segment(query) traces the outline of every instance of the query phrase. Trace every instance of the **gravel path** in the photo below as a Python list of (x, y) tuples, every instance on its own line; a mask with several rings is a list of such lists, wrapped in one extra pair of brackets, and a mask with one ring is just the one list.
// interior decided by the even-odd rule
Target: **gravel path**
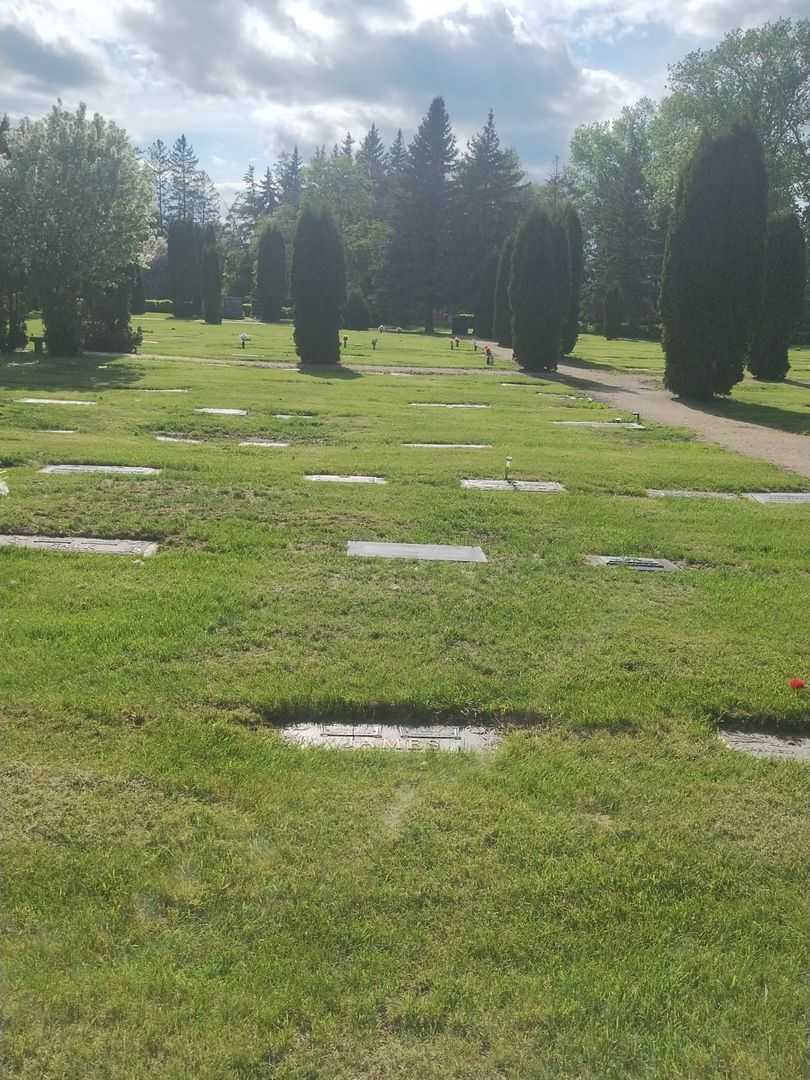
[[(665, 425), (690, 429), (702, 441), (717, 444), (727, 449), (795, 472), (805, 477), (810, 477), (810, 438), (804, 435), (786, 432), (713, 414), (711, 404), (688, 403), (672, 397), (657, 377), (598, 369), (570, 362), (560, 363), (557, 374), (542, 373), (544, 378), (554, 378), (623, 412), (640, 413), (641, 417)], [(511, 356), (511, 351), (494, 347), (501, 357)]]

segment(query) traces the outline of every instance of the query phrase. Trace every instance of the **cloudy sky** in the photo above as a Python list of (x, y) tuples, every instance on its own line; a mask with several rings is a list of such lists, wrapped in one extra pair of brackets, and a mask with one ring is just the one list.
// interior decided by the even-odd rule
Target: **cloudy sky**
[(443, 94), (460, 141), (481, 125), (491, 105), (503, 140), (516, 148), (529, 172), (542, 177), (557, 154), (564, 160), (568, 138), (575, 124), (608, 117), (644, 93), (661, 94), (668, 64), (694, 48), (710, 47), (729, 29), (807, 12), (807, 0), (544, 0), (250, 0), (4, 0), (0, 7), (0, 113), (39, 115), (59, 96), (68, 106), (81, 102), (123, 124), (141, 147), (158, 136), (169, 142), (183, 131), (227, 199), (250, 160), (262, 169), (297, 141), (307, 155), (317, 143), (333, 144), (349, 129), (359, 137), (374, 120), (388, 140), (400, 126), (410, 134), (433, 96)]

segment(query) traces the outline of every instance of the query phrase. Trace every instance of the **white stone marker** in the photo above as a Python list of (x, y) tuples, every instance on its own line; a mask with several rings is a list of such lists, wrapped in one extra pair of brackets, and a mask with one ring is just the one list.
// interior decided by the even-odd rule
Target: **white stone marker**
[(451, 449), (491, 449), (493, 444), (475, 444), (453, 443), (431, 443), (415, 442), (413, 443), (406, 443), (402, 445), (411, 448)]
[(754, 492), (750, 493), (745, 493), (745, 497), (753, 501), (764, 504), (772, 503), (789, 504), (793, 504), (810, 503), (810, 492)]
[(75, 406), (94, 406), (98, 403), (95, 401), (88, 401), (53, 399), (26, 398), (22, 399), (17, 399), (17, 403), (40, 405)]
[(706, 499), (736, 500), (738, 496), (734, 493), (710, 491), (684, 490), (675, 489), (647, 489), (647, 496), (653, 498), (683, 498)]
[(194, 409), (195, 413), (212, 415), (235, 416), (247, 416), (247, 410), (234, 408), (216, 408), (205, 407)]
[(810, 736), (794, 734), (781, 734), (751, 731), (726, 730), (719, 733), (720, 740), (730, 749), (746, 753), (758, 757), (810, 761)]
[(492, 406), (485, 404), (455, 403), (438, 403), (410, 402), (411, 407), (431, 407), (453, 409), (487, 409)]
[(9, 496), (9, 489), (8, 485), (4, 480), (0, 479), (0, 496)]
[(387, 482), (384, 478), (376, 476), (360, 475), (313, 474), (307, 474), (306, 479), (316, 482), (327, 482), (364, 484), (383, 485)]
[(203, 444), (204, 440), (196, 439), (177, 435), (157, 434), (153, 437), (158, 441), (169, 443), (190, 444), (199, 445)]
[(239, 445), (243, 447), (281, 448), (288, 448), (290, 444), (289, 442), (272, 440), (254, 439), (256, 440), (246, 440), (240, 441)]
[(495, 749), (502, 740), (496, 732), (483, 727), (438, 725), (421, 727), (412, 727), (404, 725), (303, 723), (285, 726), (281, 731), (282, 738), (298, 746), (315, 746), (339, 749), (367, 749), (372, 748), (402, 751), (483, 751)]
[(276, 413), (272, 414), (275, 419), (287, 421), (292, 420), (314, 420), (315, 418), (314, 414), (295, 414)]
[(461, 479), (462, 488), (479, 490), (532, 492), (539, 493), (561, 493), (566, 491), (565, 487), (557, 482), (528, 481), (499, 479)]
[(161, 468), (88, 464), (51, 464), (39, 470), (43, 474), (99, 473), (129, 475), (157, 475), (161, 473)]
[(407, 559), (482, 563), (488, 561), (487, 557), (480, 547), (475, 547), (429, 544), (387, 543), (348, 541), (347, 554), (351, 556), (366, 557), (376, 557), (394, 559)]
[(0, 546), (13, 546), (48, 551), (60, 551), (72, 553), (85, 553), (119, 555), (136, 555), (147, 557), (156, 554), (159, 545), (153, 542), (118, 539), (108, 539), (77, 537), (57, 537), (22, 535), (0, 535)]
[(584, 427), (606, 429), (623, 429), (646, 430), (645, 426), (636, 422), (614, 421), (552, 421), (552, 423), (558, 426), (569, 426)]
[(189, 393), (189, 389), (175, 388), (169, 388), (165, 389), (157, 388), (135, 388), (138, 392), (160, 394), (184, 394)]
[(42, 433), (63, 434), (71, 434), (76, 433), (76, 429), (43, 429)]
[(666, 559), (651, 558), (634, 556), (588, 555), (585, 560), (592, 565), (603, 567), (623, 567), (646, 572), (674, 572), (682, 569), (675, 563)]

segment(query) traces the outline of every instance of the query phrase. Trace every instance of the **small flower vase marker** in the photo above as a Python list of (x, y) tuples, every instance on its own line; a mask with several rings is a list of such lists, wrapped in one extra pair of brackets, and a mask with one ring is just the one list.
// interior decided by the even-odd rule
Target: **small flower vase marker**
[(513, 460), (511, 456), (507, 456), (505, 465), (505, 469), (504, 478), (508, 483), (510, 479), (510, 472)]

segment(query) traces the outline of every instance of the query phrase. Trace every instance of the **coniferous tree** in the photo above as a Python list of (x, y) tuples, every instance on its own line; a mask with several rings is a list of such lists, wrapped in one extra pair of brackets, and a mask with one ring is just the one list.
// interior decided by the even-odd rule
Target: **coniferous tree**
[(772, 215), (768, 222), (763, 297), (753, 336), (748, 363), (749, 370), (756, 379), (780, 381), (785, 378), (790, 368), (788, 352), (792, 333), (802, 315), (807, 274), (805, 238), (799, 221), (794, 213)]
[(371, 319), (368, 304), (359, 289), (353, 289), (349, 294), (344, 313), (343, 324), (346, 329), (353, 330), (368, 330)]
[(277, 227), (267, 224), (259, 235), (257, 251), (256, 284), (254, 299), (254, 315), (265, 322), (277, 322), (281, 320), (282, 307), (286, 298), (286, 253), (283, 235)]
[(130, 312), (134, 315), (141, 315), (145, 313), (146, 309), (146, 301), (141, 268), (135, 267), (132, 275), (133, 279), (130, 300)]
[(303, 189), (303, 175), (304, 163), (296, 143), (291, 154), (283, 153), (280, 158), (276, 168), (276, 183), (280, 203), (298, 207), (300, 203)]
[(213, 227), (209, 225), (204, 234), (201, 264), (201, 283), (203, 315), (206, 323), (219, 325), (222, 321), (222, 262), (217, 241), (216, 232)]
[(104, 287), (90, 287), (86, 289), (81, 308), (81, 334), (83, 346), (92, 351), (129, 353), (135, 351), (143, 337), (142, 330), (132, 330), (130, 323), (130, 281), (128, 273), (121, 273), (116, 284)]
[(614, 285), (607, 292), (604, 299), (603, 328), (604, 336), (611, 341), (621, 336), (624, 317), (624, 306), (622, 293), (618, 286)]
[(373, 123), (362, 141), (356, 155), (356, 160), (365, 175), (373, 182), (378, 183), (383, 177), (385, 173), (385, 152), (383, 143), (375, 124)]
[(278, 205), (279, 201), (275, 181), (271, 169), (267, 167), (260, 183), (259, 188), (260, 213), (264, 215), (272, 213)]
[(408, 162), (408, 156), (403, 134), (402, 129), (398, 129), (396, 136), (389, 149), (385, 159), (385, 163), (386, 171), (389, 176), (396, 176), (401, 175), (406, 171)]
[(475, 311), (475, 330), (476, 336), (485, 340), (491, 340), (494, 335), (494, 321), (495, 299), (499, 262), (499, 253), (494, 251), (485, 259), (483, 271), (480, 278), (478, 302)]
[(552, 220), (548, 212), (542, 208), (536, 208), (530, 213), (515, 237), (509, 288), (509, 298), (512, 314), (512, 341), (519, 362), (526, 368), (532, 370), (555, 370), (560, 354), (561, 314), (558, 291), (558, 270), (557, 261), (561, 247), (559, 235), (562, 231)]
[(350, 132), (347, 132), (340, 148), (340, 154), (353, 160), (354, 158), (354, 147), (355, 141)]
[(147, 159), (154, 189), (157, 226), (158, 232), (162, 234), (165, 229), (169, 213), (170, 185), (172, 174), (172, 169), (168, 147), (160, 139), (156, 139), (147, 149)]
[(175, 142), (169, 156), (171, 175), (168, 196), (168, 209), (172, 218), (187, 221), (193, 218), (192, 210), (194, 201), (195, 184), (198, 160), (191, 145), (183, 134)]
[(340, 317), (345, 300), (345, 260), (342, 241), (333, 217), (328, 210), (306, 206), (300, 214), (295, 235), (292, 270), (292, 287), (295, 316), (294, 341), (302, 365), (338, 364), (340, 359), (339, 346)]
[(201, 313), (201, 297), (202, 291), (200, 230), (191, 220), (177, 219), (169, 223), (167, 235), (167, 251), (170, 291), (175, 317), (186, 318), (197, 316)]
[(661, 303), (664, 348), (666, 356), (665, 384), (673, 393), (701, 400), (728, 393), (741, 378), (762, 293), (767, 205), (767, 179), (761, 145), (751, 125), (746, 121), (719, 135), (705, 134), (681, 175), (666, 248)]
[(582, 227), (578, 213), (572, 203), (567, 203), (562, 211), (568, 242), (570, 276), (570, 287), (568, 308), (564, 320), (561, 341), (561, 353), (568, 356), (575, 347), (578, 335), (582, 285), (584, 270), (584, 257)]
[(509, 296), (509, 285), (512, 269), (512, 259), (514, 244), (514, 237), (510, 236), (505, 241), (500, 253), (497, 272), (493, 316), (495, 337), (499, 345), (507, 348), (512, 346), (512, 314)]

